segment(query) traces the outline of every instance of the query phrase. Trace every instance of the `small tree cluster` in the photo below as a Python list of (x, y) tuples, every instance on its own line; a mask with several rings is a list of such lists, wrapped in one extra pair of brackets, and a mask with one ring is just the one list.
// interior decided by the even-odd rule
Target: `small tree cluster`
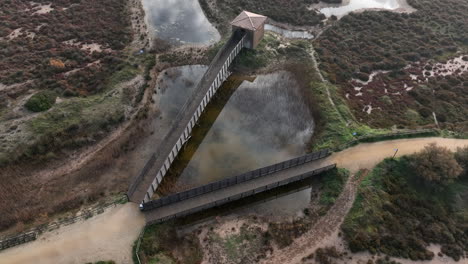
[(420, 152), (414, 155), (413, 164), (415, 171), (425, 182), (441, 185), (447, 185), (449, 184), (459, 177), (463, 170), (457, 161), (453, 152), (446, 148), (438, 146), (434, 143), (427, 146)]
[(33, 95), (26, 103), (25, 106), (28, 110), (35, 112), (40, 112), (45, 111), (51, 108), (55, 102), (57, 96), (54, 92), (50, 91), (43, 91)]

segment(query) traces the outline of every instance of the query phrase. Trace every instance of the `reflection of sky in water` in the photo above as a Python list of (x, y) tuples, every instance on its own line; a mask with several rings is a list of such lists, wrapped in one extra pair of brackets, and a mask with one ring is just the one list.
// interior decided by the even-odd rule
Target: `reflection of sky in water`
[(158, 94), (154, 96), (156, 103), (159, 107), (161, 114), (164, 119), (171, 119), (175, 118), (181, 108), (190, 96), (207, 68), (206, 66), (198, 65), (193, 65), (189, 66), (170, 68), (161, 73), (162, 77), (158, 79), (157, 90)]
[[(180, 184), (187, 186), (197, 186), (272, 164), (304, 154), (304, 147), (313, 132), (314, 124), (308, 108), (303, 101), (301, 95), (295, 82), (289, 74), (285, 72), (271, 74), (258, 76), (253, 83), (246, 81), (235, 91), (223, 109), (215, 122), (196, 151), (188, 165), (178, 179)], [(190, 96), (202, 75), (206, 70), (206, 66), (200, 66), (196, 65), (171, 68), (163, 72), (158, 81), (158, 93), (154, 97), (162, 112), (163, 121), (167, 121), (176, 116), (180, 108)], [(296, 213), (306, 207), (310, 200), (310, 188), (264, 203), (250, 206), (243, 211), (248, 213), (255, 212), (272, 216), (278, 213)]]
[[(288, 73), (284, 72), (258, 76), (253, 83), (246, 81), (235, 91), (200, 145), (186, 168), (179, 177), (179, 182), (184, 185), (197, 186), (286, 160), (304, 154), (306, 143), (313, 133), (314, 123), (311, 115), (301, 96), (296, 83)], [(305, 208), (310, 201), (310, 188), (268, 202), (250, 206), (242, 211), (248, 213), (254, 212), (269, 216), (289, 214), (295, 214)]]
[(281, 72), (273, 74), (259, 76), (253, 83), (245, 81), (234, 93), (207, 134), (179, 179), (183, 183), (191, 185), (199, 185), (235, 175), (303, 154), (305, 145), (313, 131), (314, 124), (308, 108), (303, 101), (295, 82), (287, 72)]
[(353, 11), (364, 9), (376, 8), (383, 9), (387, 9), (391, 10), (396, 9), (400, 7), (398, 0), (350, 0), (349, 4), (341, 5), (331, 5), (331, 7), (323, 8), (319, 10), (328, 17), (332, 15), (339, 17), (341, 17)]
[(216, 29), (211, 25), (205, 16), (197, 0), (143, 0), (143, 4), (150, 27), (154, 29), (155, 36), (162, 39), (167, 40), (173, 43), (193, 43), (208, 44), (219, 40), (220, 36)]
[(262, 215), (268, 218), (273, 221), (285, 221), (285, 215), (294, 217), (303, 215), (303, 209), (307, 207), (311, 200), (311, 193), (313, 187), (309, 188), (281, 196), (275, 199), (268, 200), (264, 202), (245, 207), (239, 211), (239, 214), (251, 214), (253, 213)]

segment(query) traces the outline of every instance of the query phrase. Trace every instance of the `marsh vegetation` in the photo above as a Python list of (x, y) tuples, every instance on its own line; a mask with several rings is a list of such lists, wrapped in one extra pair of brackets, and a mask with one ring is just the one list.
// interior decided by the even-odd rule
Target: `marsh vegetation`
[[(459, 148), (457, 152), (453, 153), (442, 147), (431, 145), (419, 153), (395, 159), (387, 159), (377, 166), (360, 185), (358, 195), (353, 207), (346, 218), (342, 228), (346, 239), (352, 252), (367, 250), (373, 254), (382, 253), (390, 256), (406, 258), (413, 260), (431, 260), (435, 254), (427, 249), (431, 243), (442, 245), (441, 252), (457, 261), (464, 258), (468, 243), (468, 228), (467, 224), (468, 216), (468, 178), (461, 168), (466, 168), (466, 158), (467, 148)], [(438, 163), (443, 163), (448, 166), (438, 167)]]

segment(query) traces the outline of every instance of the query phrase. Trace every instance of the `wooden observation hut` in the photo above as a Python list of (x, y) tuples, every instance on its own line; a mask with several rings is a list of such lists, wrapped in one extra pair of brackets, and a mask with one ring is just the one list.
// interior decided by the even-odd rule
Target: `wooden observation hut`
[(262, 39), (264, 35), (264, 27), (267, 17), (262, 15), (257, 14), (246, 11), (242, 11), (230, 24), (232, 25), (233, 31), (240, 30), (247, 32), (245, 48), (255, 49), (259, 43)]

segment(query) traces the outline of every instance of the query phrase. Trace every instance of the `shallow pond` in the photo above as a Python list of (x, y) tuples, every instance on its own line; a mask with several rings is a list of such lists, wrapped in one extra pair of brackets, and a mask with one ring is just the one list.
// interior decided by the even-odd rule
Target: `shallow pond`
[(179, 111), (186, 102), (193, 92), (201, 78), (207, 69), (209, 67), (202, 65), (189, 65), (185, 66), (170, 68), (162, 72), (158, 80), (156, 94), (152, 95), (161, 113), (161, 117), (164, 119), (170, 119), (175, 118)]
[(150, 33), (153, 37), (159, 38), (168, 41), (172, 44), (185, 44), (189, 43), (196, 44), (211, 44), (220, 40), (220, 35), (214, 26), (208, 20), (204, 14), (197, 0), (144, 0), (142, 1), (146, 16), (146, 21), (149, 27)]
[[(306, 144), (313, 134), (314, 124), (309, 108), (304, 101), (298, 86), (291, 74), (282, 71), (271, 74), (257, 76), (254, 80), (242, 80), (240, 76), (230, 78), (218, 92), (213, 102), (209, 105), (191, 139), (180, 154), (171, 171), (166, 177), (173, 181), (177, 191), (197, 186), (286, 160), (304, 154)], [(309, 189), (286, 196), (260, 205), (256, 205), (249, 209), (257, 212), (270, 214), (280, 211), (296, 213), (306, 207), (310, 200), (310, 187)], [(171, 84), (175, 85), (164, 88), (168, 91), (173, 88), (181, 89), (188, 78), (182, 74)]]
[(167, 69), (160, 74), (157, 80), (157, 86), (153, 97), (158, 113), (154, 114), (145, 125), (148, 130), (153, 132), (143, 138), (143, 144), (139, 145), (137, 150), (133, 151), (132, 163), (127, 166), (135, 167), (131, 173), (135, 175), (138, 174), (155, 150), (155, 146), (158, 146), (171, 128), (174, 122), (173, 120), (178, 113), (178, 111), (185, 103), (195, 89), (196, 85), (206, 71), (207, 66), (197, 65), (191, 65)]
[(402, 0), (344, 0), (342, 4), (330, 4), (323, 8), (319, 9), (319, 11), (328, 17), (334, 15), (338, 17), (341, 17), (351, 12), (360, 10), (369, 9), (380, 9), (393, 10), (407, 6), (407, 4), (405, 5)]

